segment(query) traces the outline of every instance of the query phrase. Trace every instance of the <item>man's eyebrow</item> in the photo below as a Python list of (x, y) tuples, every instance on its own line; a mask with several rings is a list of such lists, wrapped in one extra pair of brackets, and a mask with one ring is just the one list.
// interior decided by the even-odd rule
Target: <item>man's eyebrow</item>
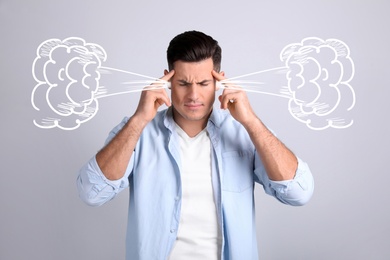
[(186, 84), (191, 84), (185, 80), (178, 80), (179, 83)]
[(202, 82), (197, 82), (197, 84), (203, 84), (208, 83), (214, 80), (208, 79), (205, 80), (201, 81)]
[[(208, 83), (214, 81), (211, 79), (204, 79), (206, 80), (202, 80), (201, 82), (196, 82), (196, 84), (203, 84)], [(185, 84), (192, 84), (192, 83), (182, 79), (177, 81), (180, 83)]]

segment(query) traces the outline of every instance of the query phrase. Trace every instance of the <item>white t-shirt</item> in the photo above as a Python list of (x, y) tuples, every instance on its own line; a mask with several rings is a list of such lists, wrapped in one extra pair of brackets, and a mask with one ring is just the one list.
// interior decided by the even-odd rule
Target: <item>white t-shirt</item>
[(177, 124), (176, 127), (180, 139), (180, 152), (182, 167), (181, 177), (182, 187), (182, 201), (180, 221), (177, 238), (170, 256), (169, 260), (212, 259), (220, 259), (221, 245), (222, 240), (219, 228), (216, 209), (213, 192), (211, 176), (211, 149), (209, 136), (205, 129), (196, 136), (192, 138), (187, 135)]

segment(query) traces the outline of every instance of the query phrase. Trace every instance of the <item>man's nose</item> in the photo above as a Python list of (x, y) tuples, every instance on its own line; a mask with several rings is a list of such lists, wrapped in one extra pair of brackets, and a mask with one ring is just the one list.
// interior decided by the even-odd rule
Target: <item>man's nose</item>
[(196, 100), (198, 97), (198, 87), (197, 85), (193, 83), (189, 88), (189, 97), (194, 100)]

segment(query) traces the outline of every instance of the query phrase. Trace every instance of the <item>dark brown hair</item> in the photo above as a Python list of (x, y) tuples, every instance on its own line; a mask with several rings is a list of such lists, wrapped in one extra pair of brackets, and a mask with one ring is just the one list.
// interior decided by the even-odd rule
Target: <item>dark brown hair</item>
[(221, 64), (221, 48), (218, 44), (218, 42), (211, 37), (201, 32), (197, 31), (188, 31), (178, 35), (172, 39), (168, 47), (167, 52), (167, 58), (169, 70), (173, 69), (174, 62), (179, 60), (187, 62), (196, 62), (204, 60), (212, 57), (215, 71), (219, 72)]

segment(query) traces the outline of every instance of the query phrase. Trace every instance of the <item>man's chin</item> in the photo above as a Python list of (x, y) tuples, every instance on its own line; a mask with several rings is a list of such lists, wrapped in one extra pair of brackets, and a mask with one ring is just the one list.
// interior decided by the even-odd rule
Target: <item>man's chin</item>
[(190, 112), (186, 113), (179, 113), (181, 118), (188, 121), (192, 121), (192, 122), (204, 120), (206, 117), (207, 119), (208, 114), (201, 113), (197, 112)]
[(190, 121), (202, 121), (208, 118), (208, 117), (211, 113), (211, 110), (206, 112), (203, 106), (202, 109), (188, 109), (186, 106), (186, 108), (182, 110), (176, 110), (178, 109), (174, 108), (174, 117), (177, 118), (179, 117), (185, 120)]

